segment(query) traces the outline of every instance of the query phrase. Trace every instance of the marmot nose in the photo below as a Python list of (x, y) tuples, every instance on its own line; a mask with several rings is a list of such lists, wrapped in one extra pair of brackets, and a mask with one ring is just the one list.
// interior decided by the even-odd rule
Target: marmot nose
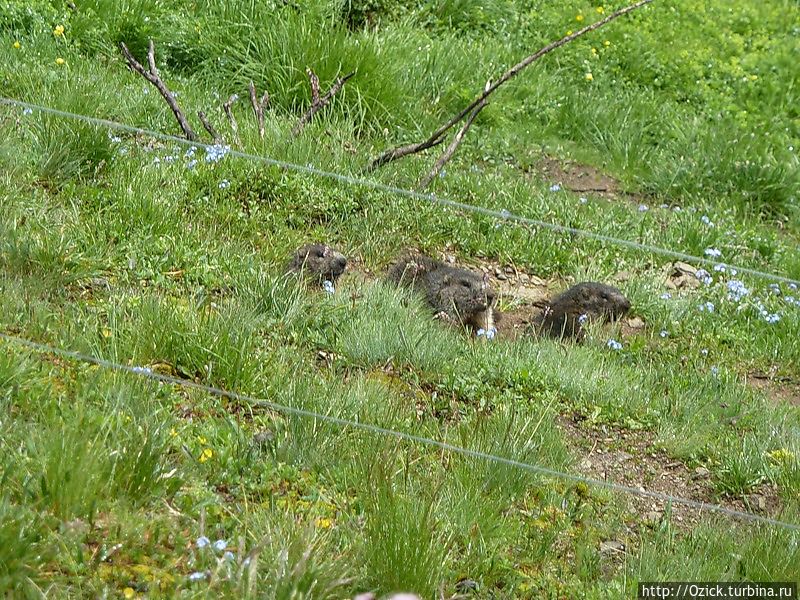
[(343, 271), (345, 270), (347, 262), (346, 258), (342, 256), (343, 257), (337, 257), (333, 262), (334, 267), (338, 270)]

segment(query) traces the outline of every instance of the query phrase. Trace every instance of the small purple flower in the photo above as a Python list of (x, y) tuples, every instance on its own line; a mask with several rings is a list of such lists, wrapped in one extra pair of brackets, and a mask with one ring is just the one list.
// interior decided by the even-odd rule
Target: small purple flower
[(718, 264), (714, 265), (713, 270), (716, 272), (722, 272), (722, 273), (726, 272), (727, 267), (723, 264)]
[(750, 293), (749, 291), (740, 280), (729, 280), (726, 285), (727, 285), (729, 299), (738, 302), (745, 296)]
[(214, 163), (218, 162), (224, 158), (230, 151), (230, 146), (218, 144), (216, 144), (206, 148), (205, 163)]

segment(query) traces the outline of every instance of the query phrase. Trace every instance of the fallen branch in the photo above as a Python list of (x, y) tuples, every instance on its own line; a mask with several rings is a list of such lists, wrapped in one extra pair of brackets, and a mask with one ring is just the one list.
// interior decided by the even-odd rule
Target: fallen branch
[(232, 94), (229, 98), (223, 105), (223, 109), (229, 120), (237, 146), (241, 147), (241, 142), (238, 133), (238, 124), (232, 112), (232, 106), (239, 98), (238, 94)]
[(419, 183), (419, 189), (424, 190), (452, 157), (472, 124), (480, 111), (486, 106), (487, 101), (485, 98), (476, 106), (475, 106), (464, 123), (451, 142), (442, 154), (426, 177)]
[(269, 102), (269, 94), (265, 91), (260, 101), (257, 100), (255, 85), (252, 80), (249, 85), (250, 98), (252, 107), (258, 123), (259, 136), (262, 140), (265, 134), (264, 123), (264, 111)]
[(224, 141), (222, 138), (208, 120), (206, 115), (204, 111), (198, 111), (198, 116), (202, 124), (211, 137), (215, 144), (220, 144)]
[(155, 63), (154, 50), (154, 43), (150, 39), (147, 57), (149, 68), (146, 70), (133, 56), (125, 44), (121, 42), (120, 47), (123, 54), (130, 67), (141, 75), (148, 81), (157, 88), (159, 92), (167, 103), (174, 114), (185, 136), (189, 140), (194, 141), (198, 139), (177, 103), (173, 94), (166, 86), (160, 76)]
[(386, 151), (372, 161), (365, 170), (370, 171), (408, 155), (420, 152), (440, 142), (443, 135), (468, 115), (502, 85), (551, 51), (603, 26), (619, 17), (653, 1), (654, 0), (641, 0), (619, 10), (596, 22), (545, 46), (536, 52), (528, 56), (505, 72), (495, 83), (488, 87), (465, 108), (443, 125), (433, 132), (429, 138), (422, 142), (394, 148)]
[(343, 77), (338, 78), (324, 96), (320, 97), (319, 79), (310, 68), (306, 70), (309, 77), (312, 95), (312, 102), (310, 108), (301, 117), (298, 122), (292, 130), (292, 135), (296, 137), (319, 110), (323, 108), (328, 104), (335, 94), (339, 92), (347, 81), (355, 75), (355, 71)]

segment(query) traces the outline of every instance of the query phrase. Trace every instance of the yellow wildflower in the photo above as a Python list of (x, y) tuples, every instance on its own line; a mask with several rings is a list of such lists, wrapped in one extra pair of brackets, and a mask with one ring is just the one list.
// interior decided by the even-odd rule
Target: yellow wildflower
[(604, 12), (604, 8), (603, 6), (600, 6), (596, 7), (596, 12), (599, 14), (603, 14)]
[(64, 35), (64, 26), (62, 25), (58, 25), (54, 28), (53, 32), (54, 36), (59, 37)]
[(332, 520), (328, 518), (318, 518), (316, 521), (316, 526), (319, 528), (323, 529), (327, 529), (331, 528), (332, 524)]
[(587, 72), (585, 75), (585, 80), (590, 82), (593, 81), (593, 76), (591, 72)]
[(198, 436), (198, 440), (201, 445), (205, 445), (207, 442), (206, 438), (202, 436)]
[(584, 20), (584, 16), (581, 14), (579, 14), (575, 16), (576, 21), (581, 22)]
[(199, 462), (202, 463), (206, 462), (208, 460), (213, 457), (213, 451), (209, 448), (205, 448), (202, 452), (200, 457), (199, 458)]
[(592, 47), (591, 49), (591, 53), (593, 56), (597, 56), (598, 52), (596, 48)]
[(132, 587), (128, 587), (124, 588), (123, 593), (124, 598), (129, 599), (133, 598), (135, 596), (135, 592)]
[(754, 74), (752, 74), (748, 76), (751, 81), (754, 81), (758, 79), (758, 76)]
[(566, 33), (567, 37), (568, 36), (573, 34), (573, 31), (572, 30), (568, 30)]
[(176, 437), (178, 434), (175, 428), (174, 427), (170, 429), (170, 434), (172, 437)]
[[(55, 63), (60, 66), (65, 64), (65, 60), (63, 58), (59, 57), (55, 59)], [(104, 328), (103, 333), (104, 337), (109, 337), (111, 336), (111, 332), (109, 330), (105, 329)]]
[(767, 453), (767, 456), (771, 459), (776, 463), (783, 464), (787, 464), (793, 461), (795, 457), (794, 453), (789, 450), (784, 448), (780, 448)]
[(15, 41), (13, 44), (13, 46), (15, 49), (19, 49), (21, 46), (20, 42), (19, 41)]
[(605, 40), (603, 43), (603, 44), (605, 47), (609, 47), (611, 44), (612, 43), (608, 40)]

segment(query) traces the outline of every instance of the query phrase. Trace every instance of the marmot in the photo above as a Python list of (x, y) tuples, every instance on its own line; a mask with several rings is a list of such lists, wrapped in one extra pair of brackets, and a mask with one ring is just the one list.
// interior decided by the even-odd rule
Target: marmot
[(554, 337), (573, 337), (580, 339), (583, 335), (583, 323), (589, 320), (614, 320), (626, 314), (631, 307), (630, 301), (617, 288), (597, 282), (583, 282), (575, 285), (558, 295), (546, 304), (543, 314), (535, 321), (540, 331)]
[(287, 272), (305, 273), (321, 284), (329, 280), (333, 285), (346, 269), (347, 261), (345, 256), (327, 245), (317, 243), (304, 245), (295, 252), (286, 267)]
[(477, 330), (482, 329), (487, 333), (495, 328), (494, 306), (497, 294), (488, 286), (488, 278), (468, 270), (454, 267), (420, 254), (413, 254), (400, 259), (390, 267), (387, 276), (388, 280), (394, 283), (407, 286), (424, 295), (427, 302), (436, 312), (437, 318), (453, 323), (471, 326)]

